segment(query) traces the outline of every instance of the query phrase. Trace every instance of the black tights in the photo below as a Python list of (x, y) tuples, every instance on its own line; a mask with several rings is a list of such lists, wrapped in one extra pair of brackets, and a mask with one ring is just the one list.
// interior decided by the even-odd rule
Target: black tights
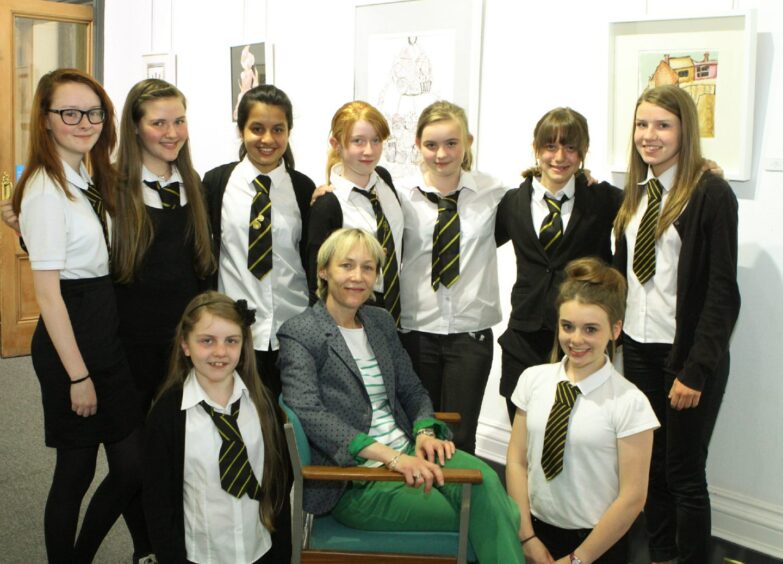
[(46, 549), (50, 563), (88, 563), (92, 561), (101, 543), (122, 512), (133, 540), (136, 556), (142, 556), (151, 552), (141, 505), (141, 465), (142, 431), (138, 429), (125, 438), (114, 443), (104, 445), (110, 472), (97, 488), (88, 505), (78, 537), (76, 531), (81, 503), (94, 477), (98, 446), (72, 449), (57, 449), (55, 470), (45, 510), (44, 521)]

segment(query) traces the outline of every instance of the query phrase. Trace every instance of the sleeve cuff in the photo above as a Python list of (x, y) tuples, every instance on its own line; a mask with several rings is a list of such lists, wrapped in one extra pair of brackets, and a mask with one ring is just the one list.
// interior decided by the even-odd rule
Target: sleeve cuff
[(413, 434), (415, 438), (419, 430), (426, 428), (433, 428), (438, 439), (448, 439), (449, 433), (447, 425), (441, 421), (434, 418), (423, 418), (418, 420), (414, 423)]
[(368, 446), (376, 442), (376, 441), (365, 433), (358, 433), (351, 441), (348, 446), (349, 453), (359, 465), (364, 464), (367, 460), (359, 456), (359, 452)]

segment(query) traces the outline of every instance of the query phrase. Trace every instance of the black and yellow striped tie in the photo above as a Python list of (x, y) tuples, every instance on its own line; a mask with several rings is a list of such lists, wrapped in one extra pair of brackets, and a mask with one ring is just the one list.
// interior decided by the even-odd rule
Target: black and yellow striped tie
[(227, 414), (217, 412), (205, 401), (201, 401), (200, 404), (211, 418), (215, 424), (220, 435), (222, 442), (219, 454), (219, 466), (221, 487), (232, 496), (239, 498), (246, 494), (251, 498), (260, 501), (261, 497), (261, 488), (254, 474), (248, 458), (247, 451), (238, 426), (238, 417), (241, 398), (231, 404), (231, 412)]
[(180, 205), (180, 183), (177, 181), (172, 182), (162, 187), (159, 181), (150, 181), (144, 180), (144, 184), (158, 193), (160, 197), (163, 209), (177, 209)]
[(367, 198), (370, 202), (376, 219), (376, 237), (384, 250), (385, 258), (382, 275), (383, 279), (383, 306), (393, 317), (397, 326), (399, 327), (401, 311), (400, 304), (399, 267), (395, 244), (390, 225), (383, 211), (374, 189), (369, 191), (354, 187), (355, 191)]
[(662, 188), (657, 178), (651, 178), (646, 185), (648, 200), (647, 207), (642, 217), (634, 246), (634, 256), (632, 265), (633, 271), (640, 283), (643, 284), (655, 275), (656, 267), (655, 249), (656, 233), (660, 209)]
[(563, 226), (561, 210), (562, 207), (569, 198), (565, 195), (560, 201), (547, 195), (544, 195), (544, 199), (547, 205), (549, 212), (543, 221), (539, 230), (539, 239), (546, 253), (551, 255), (557, 247), (562, 239), (563, 231)]
[(419, 188), (420, 192), (433, 203), (437, 205), (438, 213), (433, 232), (433, 241), (432, 260), (431, 283), (433, 290), (437, 291), (440, 284), (449, 289), (460, 277), (460, 240), (461, 230), (458, 209), (458, 201), (461, 191), (457, 191), (445, 197), (441, 197), (433, 192), (427, 192)]
[(109, 247), (108, 227), (107, 224), (102, 194), (94, 184), (88, 182), (88, 186), (86, 193), (87, 198), (91, 206), (97, 215), (100, 222), (107, 248)]
[(577, 397), (581, 392), (579, 388), (572, 385), (567, 381), (560, 381), (557, 386), (555, 400), (550, 411), (545, 430), (544, 442), (541, 462), (545, 476), (548, 481), (553, 479), (562, 471), (564, 450), (570, 414)]
[(251, 206), (248, 233), (248, 268), (255, 277), (260, 280), (270, 272), (273, 266), (272, 245), (272, 208), (269, 190), (271, 179), (264, 175), (259, 175), (254, 179), (253, 184), (256, 190)]

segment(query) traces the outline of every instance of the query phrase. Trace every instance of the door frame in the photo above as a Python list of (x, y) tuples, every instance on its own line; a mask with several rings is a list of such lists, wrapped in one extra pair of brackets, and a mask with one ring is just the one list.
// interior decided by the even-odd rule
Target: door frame
[[(0, 59), (0, 84), (4, 85), (0, 90), (0, 175), (7, 172), (12, 183), (16, 185), (15, 170), (16, 172), (14, 136), (14, 71), (16, 55), (14, 51), (15, 34), (14, 29), (14, 17), (20, 17), (87, 24), (86, 59), (88, 73), (93, 70), (93, 49), (94, 35), (93, 10), (91, 6), (36, 0), (0, 0), (0, 39)], [(0, 225), (0, 355), (4, 357), (29, 354), (31, 337), (38, 319), (37, 309), (31, 284), (22, 284), (22, 280), (31, 280), (28, 256), (20, 247), (16, 233), (4, 225)], [(23, 307), (31, 302), (35, 307)]]

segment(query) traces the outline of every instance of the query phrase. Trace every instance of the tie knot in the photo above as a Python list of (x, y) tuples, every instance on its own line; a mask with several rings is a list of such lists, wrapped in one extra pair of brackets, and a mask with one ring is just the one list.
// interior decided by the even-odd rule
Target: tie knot
[(353, 191), (354, 191), (365, 197), (371, 201), (376, 200), (377, 198), (376, 193), (374, 189), (367, 190), (357, 187), (353, 187)]
[(570, 407), (574, 405), (576, 398), (581, 392), (581, 391), (578, 387), (573, 385), (566, 380), (558, 382), (556, 400), (561, 403)]
[(224, 413), (218, 412), (204, 400), (201, 401), (200, 404), (211, 418), (216, 421), (224, 417), (228, 417), (236, 419), (238, 416), (240, 405), (241, 398), (235, 401), (231, 406), (230, 413)]
[(544, 195), (544, 199), (547, 205), (550, 212), (560, 212), (562, 205), (568, 200), (568, 196), (563, 196), (563, 198), (559, 200), (548, 195)]
[(262, 191), (266, 194), (269, 194), (269, 186), (271, 185), (271, 181), (270, 177), (262, 174), (260, 174), (253, 181), (256, 191)]
[(660, 201), (662, 192), (662, 186), (657, 178), (651, 178), (646, 185), (646, 189), (649, 201)]

